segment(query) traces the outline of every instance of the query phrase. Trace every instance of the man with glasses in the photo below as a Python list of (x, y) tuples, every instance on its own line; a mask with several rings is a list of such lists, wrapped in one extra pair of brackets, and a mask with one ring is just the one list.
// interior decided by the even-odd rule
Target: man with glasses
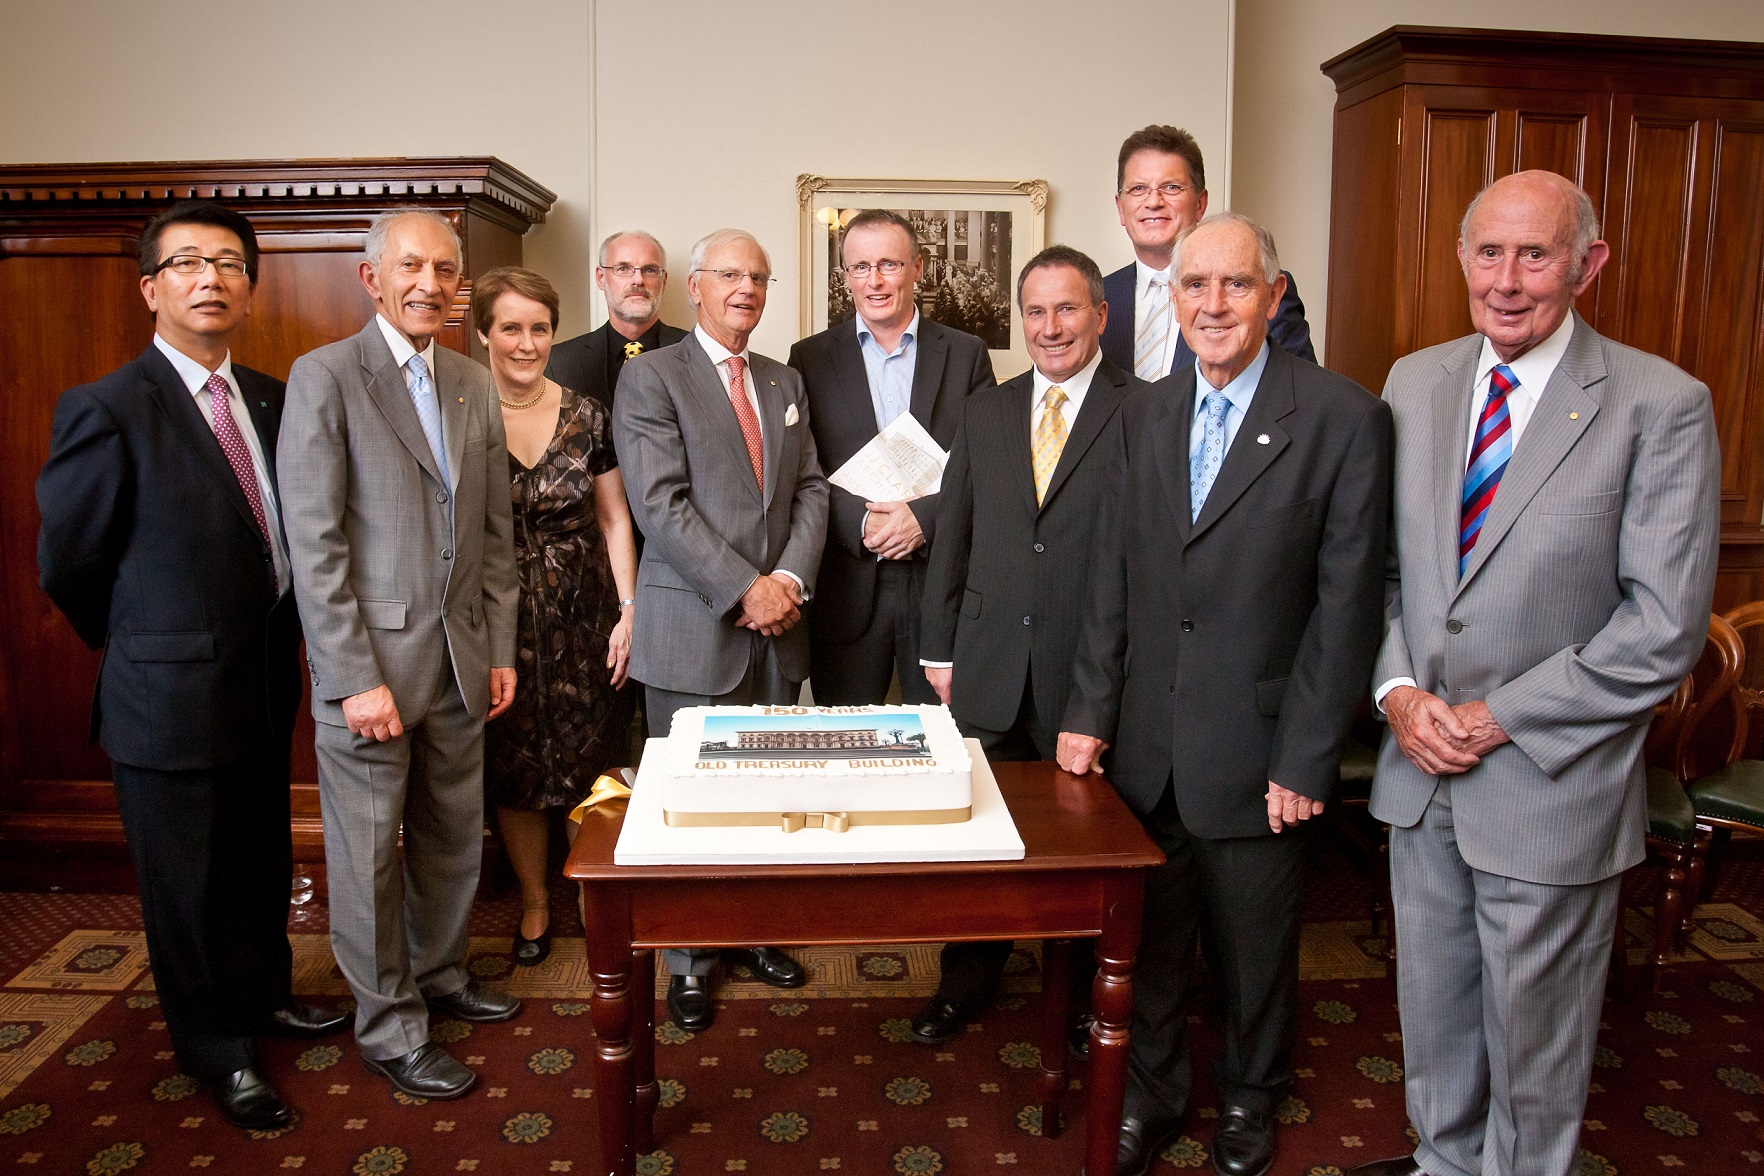
[(607, 300), (609, 320), (593, 331), (559, 343), (553, 348), (545, 374), (560, 384), (596, 398), (609, 407), (613, 405), (620, 374), (628, 359), (681, 341), (688, 332), (661, 322), (661, 300), (667, 281), (665, 254), (658, 240), (640, 229), (612, 233), (600, 245), (594, 281)]
[[(900, 415), (909, 412), (945, 450), (951, 445), (968, 393), (995, 385), (989, 353), (982, 339), (922, 318), (915, 295), (923, 264), (910, 222), (890, 209), (867, 209), (856, 214), (846, 226), (841, 249), (844, 277), (857, 310), (854, 318), (795, 344), (788, 362), (802, 374), (811, 407), (815, 441), (824, 469), (837, 470)], [(909, 502), (872, 502), (836, 486), (830, 487), (829, 532), (817, 579), (817, 603), (811, 614), (811, 681), (816, 702), (835, 706), (883, 703), (896, 672), (903, 703), (934, 704), (938, 699), (919, 663), (919, 612), (927, 550), (934, 535), (940, 493)]]
[(140, 287), (154, 321), (154, 340), (139, 357), (98, 381), (65, 392), (56, 407), (50, 453), (36, 486), (42, 520), (38, 552), (42, 586), (88, 645), (105, 651), (93, 706), (93, 728), (112, 761), (117, 802), (139, 882), (143, 920), (157, 992), (179, 1067), (209, 1086), (225, 1119), (242, 1129), (274, 1131), (293, 1122), (293, 1112), (260, 1071), (255, 1035), (320, 1036), (345, 1027), (347, 1014), (292, 1003), (287, 917), (292, 860), (290, 829), (290, 741), (301, 690), (297, 654), (300, 635), (274, 466), (284, 392), (282, 382), (232, 362), (230, 351), (246, 320), (258, 275), (258, 245), (246, 218), (214, 203), (187, 200), (154, 219), (140, 236)]
[[(807, 632), (800, 626), (802, 606), (812, 593), (826, 532), (828, 486), (818, 464), (808, 399), (795, 370), (748, 349), (773, 281), (768, 255), (750, 233), (723, 228), (693, 246), (687, 284), (698, 322), (687, 340), (630, 361), (613, 412), (613, 428), (633, 517), (647, 538), (639, 569), (629, 676), (645, 684), (650, 735), (666, 736), (676, 710), (692, 705), (792, 704), (809, 669)], [(709, 988), (716, 950), (667, 950), (668, 1012), (683, 1030), (708, 1029), (714, 1015)], [(807, 978), (799, 963), (771, 947), (729, 953), (760, 980), (778, 987), (800, 987)]]
[[(1129, 135), (1119, 150), (1115, 201), (1120, 221), (1135, 249), (1135, 261), (1105, 277), (1104, 288), (1111, 315), (1102, 342), (1103, 353), (1112, 363), (1152, 382), (1193, 365), (1195, 356), (1176, 322), (1170, 290), (1170, 269), (1176, 236), (1201, 220), (1208, 206), (1203, 157), (1195, 138), (1183, 128), (1153, 124)], [(1308, 323), (1292, 275), (1283, 271), (1287, 284), (1268, 334), (1273, 344), (1298, 357), (1315, 362)]]

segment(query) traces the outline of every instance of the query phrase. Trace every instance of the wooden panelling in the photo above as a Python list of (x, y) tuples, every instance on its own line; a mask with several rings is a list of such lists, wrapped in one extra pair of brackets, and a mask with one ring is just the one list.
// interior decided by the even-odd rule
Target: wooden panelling
[(1764, 198), (1764, 103), (1759, 104), (1748, 121), (1716, 119), (1713, 128), (1712, 205), (1706, 247), (1707, 264), (1701, 281), (1702, 297), (1692, 311), (1699, 328), (1699, 345), (1687, 366), (1714, 389), (1717, 420), (1722, 437), (1750, 437), (1752, 443), (1728, 446), (1723, 453), (1723, 523), (1729, 524), (1757, 523), (1764, 514), (1764, 458), (1757, 440), (1764, 407), (1758, 387), (1764, 332)]
[(1465, 334), (1470, 326), (1463, 290), (1462, 270), (1457, 255), (1458, 225), (1466, 204), (1493, 176), (1496, 126), (1494, 109), (1478, 110), (1423, 108), (1419, 120), (1424, 131), (1416, 148), (1421, 170), (1420, 219), (1410, 240), (1419, 242), (1418, 265), (1413, 293), (1416, 308), (1411, 336), (1419, 347)]
[(1349, 134), (1361, 148), (1354, 167), (1337, 167), (1332, 175), (1331, 232), (1332, 246), (1356, 260), (1336, 282), (1333, 274), (1327, 291), (1332, 352), (1337, 339), (1349, 360), (1336, 368), (1375, 392), (1382, 386), (1383, 374), (1394, 361), (1392, 325), (1389, 320), (1390, 284), (1397, 269), (1398, 213), (1397, 189), (1384, 178), (1396, 171), (1401, 158), (1402, 92), (1392, 90), (1338, 113), (1338, 134)]

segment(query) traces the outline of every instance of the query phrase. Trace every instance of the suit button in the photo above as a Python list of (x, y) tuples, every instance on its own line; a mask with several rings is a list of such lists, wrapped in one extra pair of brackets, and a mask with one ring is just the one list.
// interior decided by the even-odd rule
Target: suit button
[(445, 560), (449, 560), (453, 557), (453, 552), (451, 548), (444, 548), (441, 552), (441, 557)]
[(448, 494), (444, 491), (438, 491), (436, 494), (436, 502), (444, 504), (448, 501)]
[(1038, 542), (1034, 544), (1033, 550), (1037, 553), (1043, 553), (1045, 550), (1045, 546), (1041, 543)]
[(1188, 619), (1181, 620), (1181, 628), (1183, 632), (1188, 633), (1193, 632), (1194, 628), (1193, 622)]
[(1455, 635), (1461, 633), (1464, 627), (1462, 623), (1456, 619), (1447, 620), (1446, 627), (1448, 633)]
[(1031, 623), (1031, 617), (1026, 615), (1023, 618), (1022, 622), (1024, 626), (1029, 626)]

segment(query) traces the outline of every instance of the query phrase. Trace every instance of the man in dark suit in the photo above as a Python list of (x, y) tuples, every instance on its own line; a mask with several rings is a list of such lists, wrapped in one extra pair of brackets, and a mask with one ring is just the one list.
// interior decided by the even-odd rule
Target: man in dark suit
[[(1152, 124), (1128, 136), (1118, 153), (1116, 206), (1121, 223), (1134, 247), (1137, 260), (1105, 277), (1105, 296), (1112, 313), (1102, 341), (1103, 354), (1114, 364), (1151, 382), (1192, 365), (1196, 356), (1175, 322), (1170, 282), (1172, 251), (1177, 236), (1204, 217), (1208, 201), (1203, 158), (1196, 139), (1183, 128)], [(1282, 272), (1285, 284), (1269, 334), (1273, 344), (1304, 360), (1316, 361), (1304, 309), (1291, 274)]]
[(292, 1002), (286, 921), (292, 863), (289, 794), (291, 733), (302, 686), (295, 657), (300, 636), (273, 465), (284, 390), (282, 382), (230, 362), (230, 346), (245, 321), (258, 274), (258, 246), (249, 221), (217, 204), (187, 200), (152, 221), (140, 236), (140, 288), (156, 323), (153, 342), (142, 355), (99, 381), (66, 391), (56, 406), (50, 454), (35, 488), (42, 519), (38, 551), (42, 587), (90, 647), (105, 650), (93, 710), (93, 732), (112, 760), (118, 805), (137, 874), (152, 971), (180, 1068), (210, 1085), (224, 1118), (242, 1128), (272, 1130), (290, 1124), (293, 1113), (258, 1068), (254, 1039), (260, 1032), (313, 1037), (342, 1029), (347, 1015)]
[(545, 374), (562, 385), (597, 398), (611, 410), (619, 377), (628, 358), (679, 342), (689, 333), (660, 321), (661, 299), (667, 280), (665, 254), (658, 240), (640, 229), (616, 232), (601, 242), (594, 281), (607, 299), (609, 319), (596, 330), (558, 343), (553, 349)]
[[(951, 445), (967, 395), (995, 383), (988, 349), (981, 339), (922, 318), (914, 296), (923, 265), (911, 223), (891, 210), (860, 211), (847, 225), (842, 244), (843, 270), (857, 310), (853, 319), (796, 343), (788, 363), (803, 375), (819, 457), (825, 471), (835, 472), (901, 414), (909, 411), (942, 447)], [(829, 532), (817, 579), (817, 599), (810, 613), (811, 678), (816, 702), (833, 705), (882, 704), (897, 672), (902, 702), (919, 705), (938, 701), (919, 663), (919, 617), (926, 553), (934, 535), (941, 492), (906, 502), (871, 502), (837, 486), (830, 486)]]
[(1390, 410), (1352, 382), (1267, 344), (1284, 284), (1270, 236), (1247, 218), (1229, 213), (1202, 221), (1177, 239), (1175, 306), (1198, 361), (1124, 405), (1099, 519), (1070, 702), (1065, 712), (1058, 758), (1068, 772), (1098, 771), (1098, 756), (1113, 744), (1109, 778), (1168, 857), (1148, 878), (1118, 1168), (1138, 1176), (1182, 1125), (1192, 1077), (1184, 1001), (1198, 935), (1218, 991), (1224, 1046), (1215, 1068), (1223, 1109), (1211, 1154), (1222, 1176), (1262, 1176), (1274, 1160), (1273, 1111), (1292, 1075), (1305, 821), (1320, 812), (1338, 773), (1340, 751), (1372, 664), (1380, 633), (1392, 437)]
[[(1031, 259), (1018, 277), (1017, 303), (1033, 368), (993, 389), (974, 392), (967, 400), (943, 482), (937, 541), (932, 548), (923, 603), (922, 650), (929, 680), (965, 735), (979, 740), (990, 761), (1054, 759), (1060, 720), (1066, 706), (1099, 494), (1120, 406), (1141, 383), (1103, 358), (1099, 341), (1107, 320), (1100, 269), (1086, 254), (1056, 244)], [(990, 999), (1008, 957), (1010, 943), (946, 944), (938, 991), (911, 1024), (914, 1037), (927, 1045), (951, 1039), (970, 1012)]]

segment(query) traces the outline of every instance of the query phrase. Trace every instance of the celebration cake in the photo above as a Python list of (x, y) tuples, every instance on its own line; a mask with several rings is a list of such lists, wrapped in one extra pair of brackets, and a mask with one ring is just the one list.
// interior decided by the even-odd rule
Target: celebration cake
[(856, 824), (952, 824), (970, 819), (972, 800), (972, 761), (946, 706), (805, 707), (801, 706), (713, 706), (684, 708), (676, 713), (666, 745), (661, 779), (663, 816), (668, 825), (780, 825), (787, 831), (811, 826), (839, 831)]

